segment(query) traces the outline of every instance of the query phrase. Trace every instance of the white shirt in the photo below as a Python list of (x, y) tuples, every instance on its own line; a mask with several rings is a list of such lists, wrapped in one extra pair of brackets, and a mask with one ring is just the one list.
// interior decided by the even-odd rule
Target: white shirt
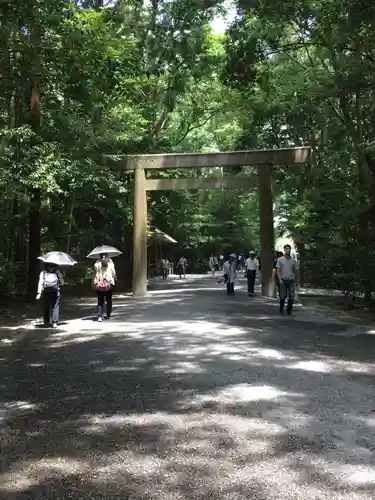
[(251, 271), (258, 270), (259, 266), (259, 262), (257, 258), (256, 257), (254, 258), (248, 258), (245, 263), (245, 266), (247, 270)]

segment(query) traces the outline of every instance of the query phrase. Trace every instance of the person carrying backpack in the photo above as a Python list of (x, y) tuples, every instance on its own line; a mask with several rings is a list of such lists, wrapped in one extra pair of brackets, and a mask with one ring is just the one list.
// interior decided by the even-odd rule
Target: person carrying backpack
[(92, 276), (92, 288), (96, 291), (97, 299), (97, 321), (102, 323), (104, 314), (104, 303), (106, 303), (106, 319), (110, 319), (112, 308), (112, 304), (113, 288), (115, 284), (116, 274), (114, 265), (112, 259), (108, 258), (107, 254), (102, 254), (99, 259), (94, 265)]
[(57, 328), (59, 320), (60, 294), (60, 288), (65, 283), (61, 272), (55, 264), (46, 264), (45, 269), (40, 272), (36, 299), (39, 300), (42, 296), (43, 302), (43, 311), (44, 327), (52, 326), (53, 328)]

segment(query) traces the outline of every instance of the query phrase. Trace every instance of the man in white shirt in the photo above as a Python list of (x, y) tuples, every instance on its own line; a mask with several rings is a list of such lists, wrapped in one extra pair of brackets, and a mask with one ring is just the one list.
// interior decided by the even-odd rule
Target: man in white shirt
[(254, 251), (250, 251), (249, 253), (249, 257), (245, 262), (246, 274), (248, 286), (248, 296), (253, 296), (254, 292), (255, 281), (257, 272), (259, 268), (259, 262), (257, 258), (256, 257), (256, 252)]
[(295, 289), (297, 277), (298, 267), (297, 261), (291, 256), (291, 246), (287, 244), (284, 247), (284, 255), (278, 258), (276, 265), (277, 275), (280, 282), (280, 305), (279, 310), (280, 314), (284, 314), (284, 309), (286, 298), (288, 295), (287, 315), (291, 316), (295, 295)]

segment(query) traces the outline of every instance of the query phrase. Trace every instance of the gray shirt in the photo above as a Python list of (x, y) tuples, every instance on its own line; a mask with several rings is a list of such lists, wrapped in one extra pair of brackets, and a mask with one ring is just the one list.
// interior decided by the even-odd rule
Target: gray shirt
[(280, 276), (282, 280), (296, 280), (297, 265), (297, 261), (293, 258), (289, 258), (289, 259), (284, 256), (277, 258), (276, 268), (280, 269)]

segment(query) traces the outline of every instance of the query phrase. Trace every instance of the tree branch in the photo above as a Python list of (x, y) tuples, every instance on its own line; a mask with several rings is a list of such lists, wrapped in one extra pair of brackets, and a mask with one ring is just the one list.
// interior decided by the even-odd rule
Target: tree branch
[(223, 109), (221, 108), (217, 109), (216, 109), (209, 114), (203, 121), (195, 125), (191, 124), (189, 124), (186, 130), (180, 138), (178, 142), (175, 144), (177, 145), (181, 144), (188, 135), (191, 132), (203, 126), (211, 119)]

